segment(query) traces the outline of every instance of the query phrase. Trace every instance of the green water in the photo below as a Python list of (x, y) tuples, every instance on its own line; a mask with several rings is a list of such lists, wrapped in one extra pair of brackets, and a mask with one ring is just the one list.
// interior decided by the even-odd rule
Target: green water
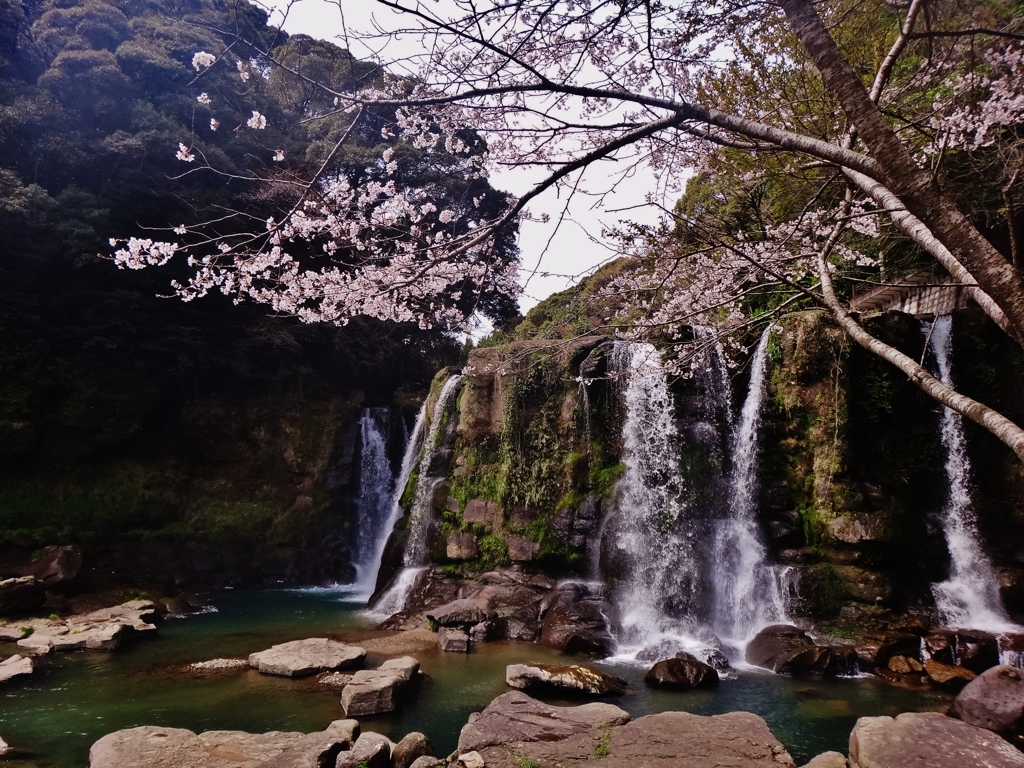
[[(28, 682), (6, 687), (0, 695), (0, 736), (41, 768), (85, 768), (90, 744), (113, 730), (146, 724), (186, 728), (199, 732), (212, 729), (313, 731), (343, 716), (337, 692), (320, 690), (312, 680), (297, 681), (261, 675), (248, 670), (197, 674), (183, 671), (183, 665), (216, 657), (242, 656), (275, 643), (312, 636), (366, 637), (370, 628), (354, 607), (328, 592), (222, 592), (213, 601), (219, 611), (161, 623), (158, 637), (142, 639), (113, 653), (92, 652), (55, 655), (41, 660), (41, 671)], [(642, 683), (643, 671), (622, 667), (604, 667), (630, 681), (630, 693), (613, 701), (636, 716), (673, 709), (708, 715), (743, 709), (761, 715), (799, 763), (829, 748), (846, 752), (849, 733), (858, 716), (946, 708), (950, 698), (936, 693), (906, 691), (871, 679), (820, 681), (799, 681), (753, 672), (741, 673), (710, 691), (671, 693), (649, 689)], [(551, 650), (519, 642), (478, 645), (470, 655), (444, 654), (437, 649), (416, 653), (427, 676), (402, 711), (387, 717), (361, 719), (363, 727), (397, 739), (412, 729), (425, 732), (442, 755), (452, 751), (468, 715), (508, 689), (504, 683), (504, 667), (509, 663), (565, 660)], [(0, 645), (4, 657), (15, 651), (12, 646)]]

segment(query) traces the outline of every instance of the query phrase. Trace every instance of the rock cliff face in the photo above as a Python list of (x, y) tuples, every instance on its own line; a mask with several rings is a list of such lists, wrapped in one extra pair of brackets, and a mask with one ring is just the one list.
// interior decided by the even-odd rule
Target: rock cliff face
[[(822, 312), (787, 315), (768, 339), (768, 393), (760, 432), (759, 517), (771, 562), (791, 567), (793, 616), (828, 626), (900, 623), (910, 614), (932, 621), (930, 584), (945, 578), (950, 563), (943, 535), (935, 520), (947, 493), (936, 405), (897, 373), (852, 345)], [(457, 598), (463, 581), (500, 567), (562, 579), (616, 579), (614, 562), (601, 558), (601, 540), (612, 504), (622, 468), (622, 384), (608, 373), (613, 342), (595, 335), (572, 341), (515, 343), (472, 351), (464, 371), (464, 385), (436, 452), (448, 475), (433, 497), (429, 576), (420, 580), (406, 607), (415, 612)], [(1024, 606), (1018, 543), (1024, 540), (1024, 475), (1011, 454), (978, 428), (966, 427), (977, 476), (975, 504), (982, 535), (1001, 574), (1004, 601), (1013, 610)], [(697, 376), (672, 383), (684, 481), (690, 501), (711, 516), (721, 513), (726, 458), (708, 439), (706, 426), (723, 403), (710, 401), (707, 384)], [(959, 386), (1019, 418), (1024, 407), (1024, 376), (1007, 378), (1005, 361), (1022, 366), (1012, 346), (966, 312), (956, 320), (955, 368)], [(919, 359), (926, 341), (917, 319), (892, 313), (869, 322), (874, 332)], [(741, 403), (746, 385), (742, 372), (733, 381), (732, 402)], [(394, 552), (382, 586), (399, 568)], [(999, 369), (985, 359), (1000, 354)]]

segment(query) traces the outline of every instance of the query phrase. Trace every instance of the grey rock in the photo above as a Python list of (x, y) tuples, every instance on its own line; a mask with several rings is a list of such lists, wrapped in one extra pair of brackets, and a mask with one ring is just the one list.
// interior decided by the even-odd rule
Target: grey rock
[(811, 638), (799, 628), (788, 625), (774, 625), (761, 630), (750, 642), (747, 647), (745, 658), (748, 663), (769, 669), (779, 674), (787, 674), (795, 676), (822, 676), (833, 662), (833, 655), (830, 649), (816, 646)]
[(441, 650), (447, 652), (468, 653), (470, 649), (470, 638), (468, 634), (462, 630), (449, 627), (441, 627), (438, 632), (438, 642)]
[(1009, 736), (1024, 735), (1024, 675), (1021, 670), (1007, 665), (1000, 665), (987, 670), (964, 687), (952, 704), (950, 714), (969, 724)]
[(393, 768), (409, 768), (421, 757), (435, 758), (436, 764), (436, 753), (430, 742), (424, 734), (417, 732), (411, 732), (400, 740), (391, 751), (391, 757)]
[(509, 686), (522, 690), (557, 690), (596, 695), (623, 694), (628, 686), (624, 680), (608, 675), (592, 667), (583, 665), (536, 665), (514, 664), (506, 667), (506, 682)]
[(45, 588), (42, 583), (31, 576), (22, 577), (0, 580), (0, 615), (29, 611), (43, 604), (45, 600)]
[(34, 665), (31, 659), (20, 655), (14, 655), (0, 663), (0, 684), (21, 676), (31, 676), (34, 670)]
[(362, 716), (394, 711), (399, 704), (401, 696), (419, 669), (419, 662), (415, 659), (407, 656), (385, 662), (376, 670), (361, 670), (355, 673), (352, 680), (342, 691), (341, 703), (346, 716)]
[(482, 755), (476, 751), (471, 751), (459, 755), (455, 764), (463, 768), (485, 768), (486, 763)]
[(424, 756), (416, 759), (408, 768), (436, 768), (441, 765), (443, 765), (443, 761), (435, 757)]
[(500, 510), (497, 503), (478, 499), (474, 499), (467, 502), (463, 515), (464, 518), (467, 522), (486, 526), (493, 528), (497, 528), (500, 524)]
[(263, 674), (290, 677), (299, 677), (311, 675), (321, 672), (351, 669), (362, 665), (366, 655), (365, 649), (324, 638), (309, 638), (272, 646), (267, 650), (251, 654), (249, 658), (249, 665)]
[(7, 755), (12, 752), (12, 751), (8, 744), (0, 737), (0, 757)]
[(935, 713), (905, 713), (895, 717), (877, 717), (859, 718), (851, 734), (849, 762), (852, 768), (1017, 768), (1024, 765), (1024, 754), (993, 732)]
[(517, 562), (525, 562), (533, 560), (538, 557), (540, 550), (540, 543), (518, 536), (511, 534), (506, 534), (505, 539), (508, 546), (509, 556), (512, 561)]
[(881, 514), (847, 513), (833, 521), (826, 529), (826, 535), (834, 541), (852, 545), (860, 544), (864, 542), (880, 542), (886, 540), (885, 517)]
[(304, 735), (278, 755), (260, 764), (259, 768), (329, 768), (334, 765), (337, 755), (344, 750), (350, 750), (359, 736), (360, 726), (356, 720), (335, 720), (325, 730)]
[(719, 683), (719, 676), (717, 670), (689, 654), (679, 653), (677, 657), (659, 661), (650, 669), (645, 677), (645, 682), (652, 686), (676, 690), (686, 690), (694, 688), (715, 686)]
[(442, 627), (472, 625), (487, 620), (489, 611), (486, 597), (477, 596), (472, 598), (464, 598), (455, 600), (426, 612), (427, 617), (435, 621)]

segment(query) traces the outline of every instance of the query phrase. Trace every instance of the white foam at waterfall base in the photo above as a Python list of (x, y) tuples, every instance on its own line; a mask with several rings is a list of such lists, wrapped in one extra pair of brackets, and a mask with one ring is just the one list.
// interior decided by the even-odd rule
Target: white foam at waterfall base
[(751, 359), (749, 389), (731, 439), (732, 471), (730, 477), (730, 514), (718, 524), (714, 541), (711, 576), (713, 592), (712, 611), (712, 628), (725, 644), (736, 649), (741, 658), (749, 641), (762, 629), (773, 624), (788, 623), (786, 607), (788, 588), (785, 570), (769, 564), (758, 520), (758, 487), (759, 432), (766, 391), (767, 353), (771, 328), (763, 333)]
[[(418, 577), (427, 568), (427, 544), (434, 493), (437, 487), (444, 479), (444, 475), (433, 476), (429, 474), (434, 453), (441, 438), (441, 429), (446, 422), (445, 415), (454, 402), (462, 380), (461, 375), (453, 375), (448, 378), (439, 394), (417, 464), (418, 474), (417, 484), (409, 514), (409, 530), (406, 547), (403, 556), (403, 568), (392, 580), (386, 591), (379, 597), (368, 616), (389, 616), (403, 610)], [(396, 490), (395, 507), (395, 524), (401, 518), (402, 510), (399, 502), (412, 471), (410, 467), (409, 473), (404, 482)]]
[[(932, 585), (932, 592), (940, 615), (946, 627), (978, 629), (996, 633), (1022, 630), (1009, 619), (999, 595), (998, 579), (987, 555), (982, 548), (970, 494), (971, 469), (960, 415), (943, 406), (941, 420), (941, 438), (947, 453), (945, 468), (948, 481), (948, 498), (941, 515), (941, 522), (951, 560), (949, 579)], [(941, 316), (932, 325), (924, 324), (923, 331), (928, 336), (942, 382), (952, 387), (952, 324), (950, 316)]]

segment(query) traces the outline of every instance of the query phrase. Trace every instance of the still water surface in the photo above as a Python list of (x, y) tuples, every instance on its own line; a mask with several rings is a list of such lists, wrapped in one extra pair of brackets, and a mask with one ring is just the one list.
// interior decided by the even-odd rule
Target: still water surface
[[(113, 730), (149, 724), (194, 730), (231, 729), (259, 732), (274, 730), (316, 731), (342, 716), (338, 692), (319, 689), (313, 680), (294, 681), (241, 670), (197, 674), (182, 671), (185, 664), (213, 658), (242, 656), (288, 640), (328, 635), (354, 640), (369, 635), (370, 623), (336, 592), (314, 591), (223, 592), (211, 599), (218, 611), (162, 622), (157, 637), (144, 639), (111, 653), (95, 652), (63, 654), (41, 659), (42, 670), (28, 682), (6, 687), (0, 695), (0, 737), (29, 756), (28, 764), (46, 768), (86, 768), (90, 744)], [(798, 681), (760, 672), (742, 672), (711, 690), (675, 693), (647, 689), (642, 680), (644, 669), (598, 665), (630, 681), (630, 693), (613, 701), (636, 716), (674, 709), (705, 715), (744, 709), (762, 715), (799, 764), (829, 748), (846, 752), (850, 730), (859, 716), (946, 709), (950, 698), (941, 694), (902, 690), (873, 679)], [(413, 729), (426, 733), (441, 755), (452, 751), (468, 715), (506, 691), (503, 668), (512, 662), (563, 662), (566, 658), (542, 647), (516, 642), (477, 645), (471, 655), (445, 654), (436, 648), (416, 654), (427, 676), (406, 707), (392, 716), (361, 719), (364, 730), (376, 730), (396, 739)], [(15, 652), (13, 646), (0, 645), (2, 656)]]

